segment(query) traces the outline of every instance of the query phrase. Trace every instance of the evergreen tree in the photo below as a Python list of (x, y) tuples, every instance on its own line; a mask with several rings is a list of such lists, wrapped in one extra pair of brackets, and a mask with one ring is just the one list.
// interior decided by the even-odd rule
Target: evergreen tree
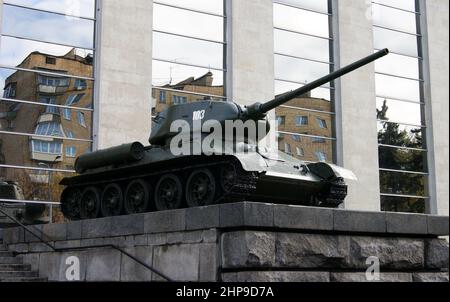
[[(423, 145), (422, 134), (422, 129), (414, 129), (410, 131), (406, 128), (402, 130), (400, 124), (389, 122), (388, 114), (389, 108), (385, 99), (381, 110), (377, 110), (377, 117), (381, 125), (378, 135), (378, 141), (380, 145), (402, 147), (421, 149)], [(424, 152), (414, 150), (380, 146), (379, 151), (379, 162), (381, 168), (404, 171), (424, 172)], [(387, 172), (381, 171), (380, 178), (382, 193), (404, 195), (425, 196), (425, 185), (424, 176), (404, 173)], [(405, 198), (384, 198), (384, 210), (391, 211), (425, 212), (424, 203)]]

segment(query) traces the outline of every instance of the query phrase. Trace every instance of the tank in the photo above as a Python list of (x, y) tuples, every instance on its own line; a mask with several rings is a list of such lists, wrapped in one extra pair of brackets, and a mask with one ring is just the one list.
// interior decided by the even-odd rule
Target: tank
[(79, 175), (63, 179), (60, 184), (65, 187), (61, 197), (61, 207), (66, 218), (73, 220), (123, 215), (201, 206), (240, 201), (253, 201), (335, 208), (343, 203), (347, 195), (347, 180), (356, 180), (356, 176), (349, 170), (324, 162), (306, 163), (273, 148), (267, 148), (262, 142), (270, 131), (270, 122), (267, 116), (270, 111), (312, 90), (339, 78), (388, 54), (388, 49), (384, 49), (291, 92), (286, 93), (268, 102), (244, 106), (231, 102), (202, 101), (186, 104), (175, 105), (157, 115), (153, 122), (149, 147), (136, 142), (83, 155), (76, 159), (75, 168)]
[[(17, 203), (7, 202), (4, 200), (24, 200), (22, 191), (18, 184), (14, 182), (8, 181), (2, 181), (0, 184), (0, 209), (9, 215), (17, 219), (22, 221), (24, 215), (25, 209), (25, 204), (21, 203)], [(14, 222), (9, 219), (3, 212), (0, 212), (0, 227), (6, 227), (14, 225)]]
[(45, 206), (37, 204), (28, 204), (21, 201), (25, 200), (22, 189), (17, 182), (9, 181), (0, 181), (0, 227), (5, 227), (14, 226), (15, 222), (10, 220), (7, 216), (8, 215), (16, 219), (20, 222), (26, 224), (42, 223), (42, 221), (38, 220), (42, 215), (45, 210)]

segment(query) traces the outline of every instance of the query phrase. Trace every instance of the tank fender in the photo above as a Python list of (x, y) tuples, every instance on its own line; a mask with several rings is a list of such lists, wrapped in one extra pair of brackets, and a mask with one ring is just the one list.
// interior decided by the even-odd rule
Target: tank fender
[(316, 163), (308, 164), (307, 166), (310, 171), (311, 172), (320, 177), (327, 180), (332, 180), (336, 178), (343, 178), (343, 179), (356, 181), (358, 180), (355, 174), (351, 171), (335, 165), (321, 162), (322, 163)]
[(268, 164), (266, 160), (260, 154), (256, 153), (238, 153), (233, 155), (241, 164), (243, 169), (248, 172), (264, 172), (268, 170)]

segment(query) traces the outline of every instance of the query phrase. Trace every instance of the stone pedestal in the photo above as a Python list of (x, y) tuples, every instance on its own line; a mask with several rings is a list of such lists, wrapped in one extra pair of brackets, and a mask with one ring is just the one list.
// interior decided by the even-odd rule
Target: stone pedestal
[(160, 277), (116, 250), (97, 246), (112, 244), (118, 246), (175, 280), (182, 281), (202, 281), (257, 282), (273, 281), (290, 282), (362, 282), (367, 281), (366, 271), (376, 262), (380, 264), (380, 281), (401, 282), (419, 282), (448, 281), (449, 247), (447, 240), (438, 238), (449, 234), (448, 217), (373, 212), (361, 212), (245, 202), (190, 209), (108, 218), (34, 227), (34, 232), (41, 231), (56, 248), (76, 248), (76, 250), (53, 251), (19, 227), (3, 230), (4, 241), (10, 250), (23, 253), (24, 260), (50, 281), (66, 281), (67, 259), (75, 255), (80, 261), (80, 278), (84, 281), (162, 281)]

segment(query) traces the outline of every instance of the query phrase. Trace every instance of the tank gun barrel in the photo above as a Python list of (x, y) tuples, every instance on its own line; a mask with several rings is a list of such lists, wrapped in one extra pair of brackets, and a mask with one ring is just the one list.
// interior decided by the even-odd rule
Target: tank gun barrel
[(386, 48), (349, 65), (333, 72), (330, 74), (295, 90), (282, 95), (266, 103), (262, 104), (256, 104), (248, 108), (248, 113), (251, 117), (253, 115), (262, 116), (274, 109), (298, 97), (323, 85), (339, 78), (347, 74), (373, 62), (389, 54), (389, 50)]

